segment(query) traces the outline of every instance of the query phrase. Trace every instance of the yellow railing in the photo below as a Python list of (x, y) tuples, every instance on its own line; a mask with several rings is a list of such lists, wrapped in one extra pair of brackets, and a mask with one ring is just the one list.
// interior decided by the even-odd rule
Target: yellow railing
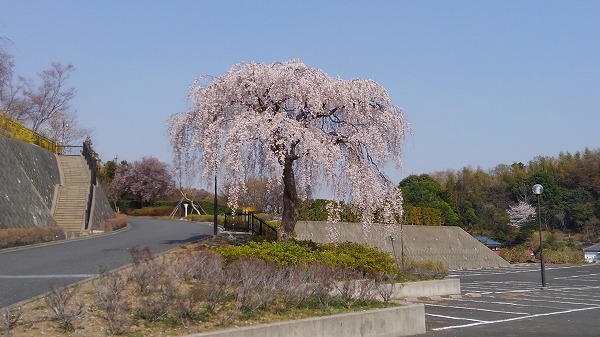
[(35, 144), (52, 152), (57, 152), (58, 148), (56, 143), (46, 137), (35, 132), (15, 121), (14, 121), (0, 113), (0, 133), (8, 137), (25, 142), (31, 143)]

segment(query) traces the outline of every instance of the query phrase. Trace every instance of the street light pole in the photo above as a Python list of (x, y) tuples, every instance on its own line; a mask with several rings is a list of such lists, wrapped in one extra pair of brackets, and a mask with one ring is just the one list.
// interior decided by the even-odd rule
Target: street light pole
[(401, 231), (401, 263), (403, 270), (405, 266), (404, 260), (405, 262), (404, 253), (404, 240), (403, 225), (401, 221), (400, 225)]
[(543, 191), (543, 186), (539, 184), (535, 184), (532, 189), (534, 194), (537, 196), (537, 214), (539, 226), (539, 238), (540, 244), (539, 248), (540, 256), (541, 273), (542, 285), (542, 289), (546, 289), (545, 270), (543, 250), (542, 232), (542, 228), (540, 212), (540, 196)]
[(218, 232), (217, 221), (218, 203), (217, 194), (217, 176), (215, 172), (215, 174), (214, 201), (214, 225), (213, 227), (214, 231), (213, 235), (216, 236), (217, 236)]

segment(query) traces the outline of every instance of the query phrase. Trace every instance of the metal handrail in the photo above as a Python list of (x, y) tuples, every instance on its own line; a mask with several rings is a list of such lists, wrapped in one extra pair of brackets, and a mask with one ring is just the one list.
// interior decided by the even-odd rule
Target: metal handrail
[[(253, 234), (260, 235), (267, 235), (269, 232), (277, 236), (277, 229), (273, 227), (268, 224), (263, 220), (259, 218), (252, 213), (235, 213), (233, 214), (225, 214), (224, 221), (224, 228), (226, 231), (229, 230), (240, 232), (249, 232)], [(233, 220), (228, 222), (228, 217)]]
[(68, 156), (78, 156), (83, 154), (83, 152), (84, 146), (78, 145), (58, 145), (56, 154), (57, 153), (61, 155)]
[(88, 230), (91, 216), (91, 211), (93, 203), (94, 197), (95, 187), (97, 182), (96, 179), (96, 163), (93, 157), (93, 152), (88, 142), (84, 142), (83, 147), (82, 154), (86, 161), (90, 170), (90, 184), (87, 203), (86, 207), (85, 224), (85, 229)]

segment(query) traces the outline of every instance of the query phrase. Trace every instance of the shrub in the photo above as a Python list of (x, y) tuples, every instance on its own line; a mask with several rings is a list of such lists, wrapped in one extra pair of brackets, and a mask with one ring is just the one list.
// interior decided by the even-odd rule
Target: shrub
[(281, 270), (281, 280), (279, 290), (282, 296), (282, 299), (287, 306), (297, 307), (312, 295), (307, 290), (309, 282), (312, 282), (310, 275), (307, 271), (307, 265), (301, 265), (299, 266), (283, 266)]
[[(193, 215), (188, 215), (186, 219), (193, 221), (200, 222), (207, 222), (214, 223), (214, 215), (208, 214), (203, 215), (195, 214), (191, 214)], [(224, 222), (224, 216), (219, 216), (218, 214), (217, 219), (217, 224), (223, 226)]]
[(247, 244), (239, 246), (229, 246), (220, 248), (217, 250), (223, 257), (226, 264), (243, 257), (248, 258), (256, 258), (273, 262), (282, 265), (297, 265), (301, 262), (305, 261), (309, 258), (310, 254), (309, 250), (293, 242), (250, 242)]
[(49, 294), (44, 298), (47, 305), (52, 311), (54, 315), (54, 319), (59, 322), (59, 328), (66, 331), (73, 331), (74, 329), (73, 320), (83, 317), (84, 312), (82, 303), (77, 303), (73, 309), (71, 309), (71, 302), (79, 287), (65, 288), (58, 288), (53, 285)]
[(392, 272), (396, 271), (395, 261), (388, 253), (380, 251), (379, 249), (363, 244), (347, 242), (341, 243), (328, 243), (323, 246), (323, 251), (317, 255), (317, 261), (333, 266), (337, 266), (359, 271), (364, 275), (371, 272), (375, 272), (379, 273), (386, 272)]
[(263, 260), (258, 260), (250, 258), (241, 258), (232, 262), (226, 269), (227, 280), (228, 280), (236, 298), (236, 309), (244, 311), (251, 311), (259, 309), (263, 309), (274, 301), (276, 293), (272, 290), (278, 288), (281, 278), (277, 276), (278, 267)]
[(376, 275), (375, 284), (377, 292), (381, 297), (385, 304), (391, 301), (395, 289), (397, 284), (394, 279), (395, 279), (396, 275), (388, 273), (383, 273)]
[(8, 336), (10, 336), (10, 332), (17, 324), (22, 314), (22, 307), (17, 308), (7, 308), (3, 311), (1, 319), (0, 331), (5, 331)]
[(98, 297), (99, 305), (104, 311), (102, 318), (106, 320), (108, 325), (108, 332), (112, 334), (121, 334), (125, 332), (128, 325), (129, 325), (128, 312), (130, 305), (125, 293), (127, 286), (123, 277), (117, 274), (109, 274), (105, 271), (101, 271), (99, 278), (93, 283), (94, 289)]
[(32, 227), (28, 228), (22, 228), (0, 229), (0, 249), (34, 244), (65, 239), (66, 235), (62, 229), (58, 227)]
[(174, 208), (173, 206), (157, 206), (153, 207), (146, 207), (139, 209), (128, 209), (126, 213), (132, 216), (167, 216), (171, 214)]
[(123, 228), (127, 226), (127, 215), (125, 214), (119, 213), (115, 213), (115, 218), (111, 219), (107, 221), (102, 224), (101, 229), (106, 232), (109, 232)]
[(549, 263), (564, 264), (579, 263), (583, 263), (584, 261), (583, 255), (581, 250), (565, 246), (555, 250), (553, 249), (544, 249), (544, 258), (545, 262)]
[(516, 247), (502, 249), (500, 252), (500, 256), (508, 262), (511, 263), (524, 263), (531, 259), (531, 256), (526, 246), (520, 245), (522, 246), (514, 246)]
[(167, 265), (163, 259), (155, 257), (154, 258), (148, 246), (141, 249), (136, 247), (132, 247), (128, 249), (131, 256), (133, 264), (128, 276), (137, 291), (139, 295), (147, 295), (154, 290), (153, 287), (159, 286), (158, 279), (165, 273)]
[(376, 248), (361, 244), (348, 242), (322, 245), (307, 241), (295, 242), (253, 242), (240, 246), (229, 246), (217, 249), (227, 264), (242, 257), (260, 259), (273, 262), (282, 265), (297, 265), (308, 262), (314, 262), (332, 267), (340, 267), (360, 272), (363, 276), (369, 273), (392, 272), (397, 271), (394, 260), (388, 253), (382, 252)]
[(447, 268), (439, 261), (434, 261), (430, 260), (422, 261), (409, 260), (405, 267), (405, 271), (411, 274), (428, 278), (434, 277), (435, 278), (442, 278), (448, 274)]

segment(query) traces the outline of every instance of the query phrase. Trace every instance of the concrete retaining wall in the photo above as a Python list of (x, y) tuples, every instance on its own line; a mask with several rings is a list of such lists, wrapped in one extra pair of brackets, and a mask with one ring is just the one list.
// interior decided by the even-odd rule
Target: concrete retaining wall
[(231, 329), (214, 332), (189, 335), (184, 337), (205, 337), (209, 336), (230, 337), (275, 337), (279, 336), (294, 337), (352, 337), (356, 336), (369, 337), (391, 337), (416, 335), (425, 333), (425, 317), (423, 304), (408, 304), (406, 306), (357, 312), (328, 316), (304, 319)]
[(37, 146), (6, 138), (0, 136), (0, 228), (24, 228), (38, 226), (56, 226), (56, 222), (53, 218), (50, 211), (54, 195), (55, 185), (60, 183), (60, 175), (55, 155), (48, 151)]
[[(505, 267), (510, 265), (504, 260), (459, 227), (451, 226), (418, 226), (408, 225), (395, 227), (391, 233), (385, 234), (381, 225), (373, 225), (368, 235), (364, 233), (362, 224), (356, 223), (340, 223), (330, 224), (323, 222), (302, 221), (297, 223), (295, 230), (297, 234), (297, 238), (303, 240), (311, 240), (322, 243), (331, 241), (329, 233), (333, 231), (339, 234), (337, 241), (342, 242), (346, 241), (364, 243), (377, 247), (386, 252), (394, 253), (400, 261), (402, 255), (414, 260), (421, 261), (431, 260), (440, 261), (450, 270), (489, 268)], [(390, 237), (394, 238), (393, 245)]]
[(395, 285), (392, 297), (393, 299), (412, 298), (436, 296), (455, 295), (461, 294), (460, 285), (460, 279), (450, 279), (438, 280), (433, 280), (416, 282), (412, 282), (397, 284)]
[[(24, 228), (38, 226), (57, 226), (51, 212), (55, 191), (55, 186), (60, 184), (60, 171), (56, 157), (53, 153), (35, 145), (7, 138), (0, 135), (0, 228)], [(114, 217), (114, 214), (106, 197), (101, 187), (97, 186), (92, 217), (92, 229), (98, 229), (102, 223)]]
[(98, 184), (95, 188), (92, 222), (90, 228), (92, 230), (96, 230), (101, 229), (101, 225), (105, 222), (113, 218), (114, 218), (114, 211), (113, 211), (102, 187)]

